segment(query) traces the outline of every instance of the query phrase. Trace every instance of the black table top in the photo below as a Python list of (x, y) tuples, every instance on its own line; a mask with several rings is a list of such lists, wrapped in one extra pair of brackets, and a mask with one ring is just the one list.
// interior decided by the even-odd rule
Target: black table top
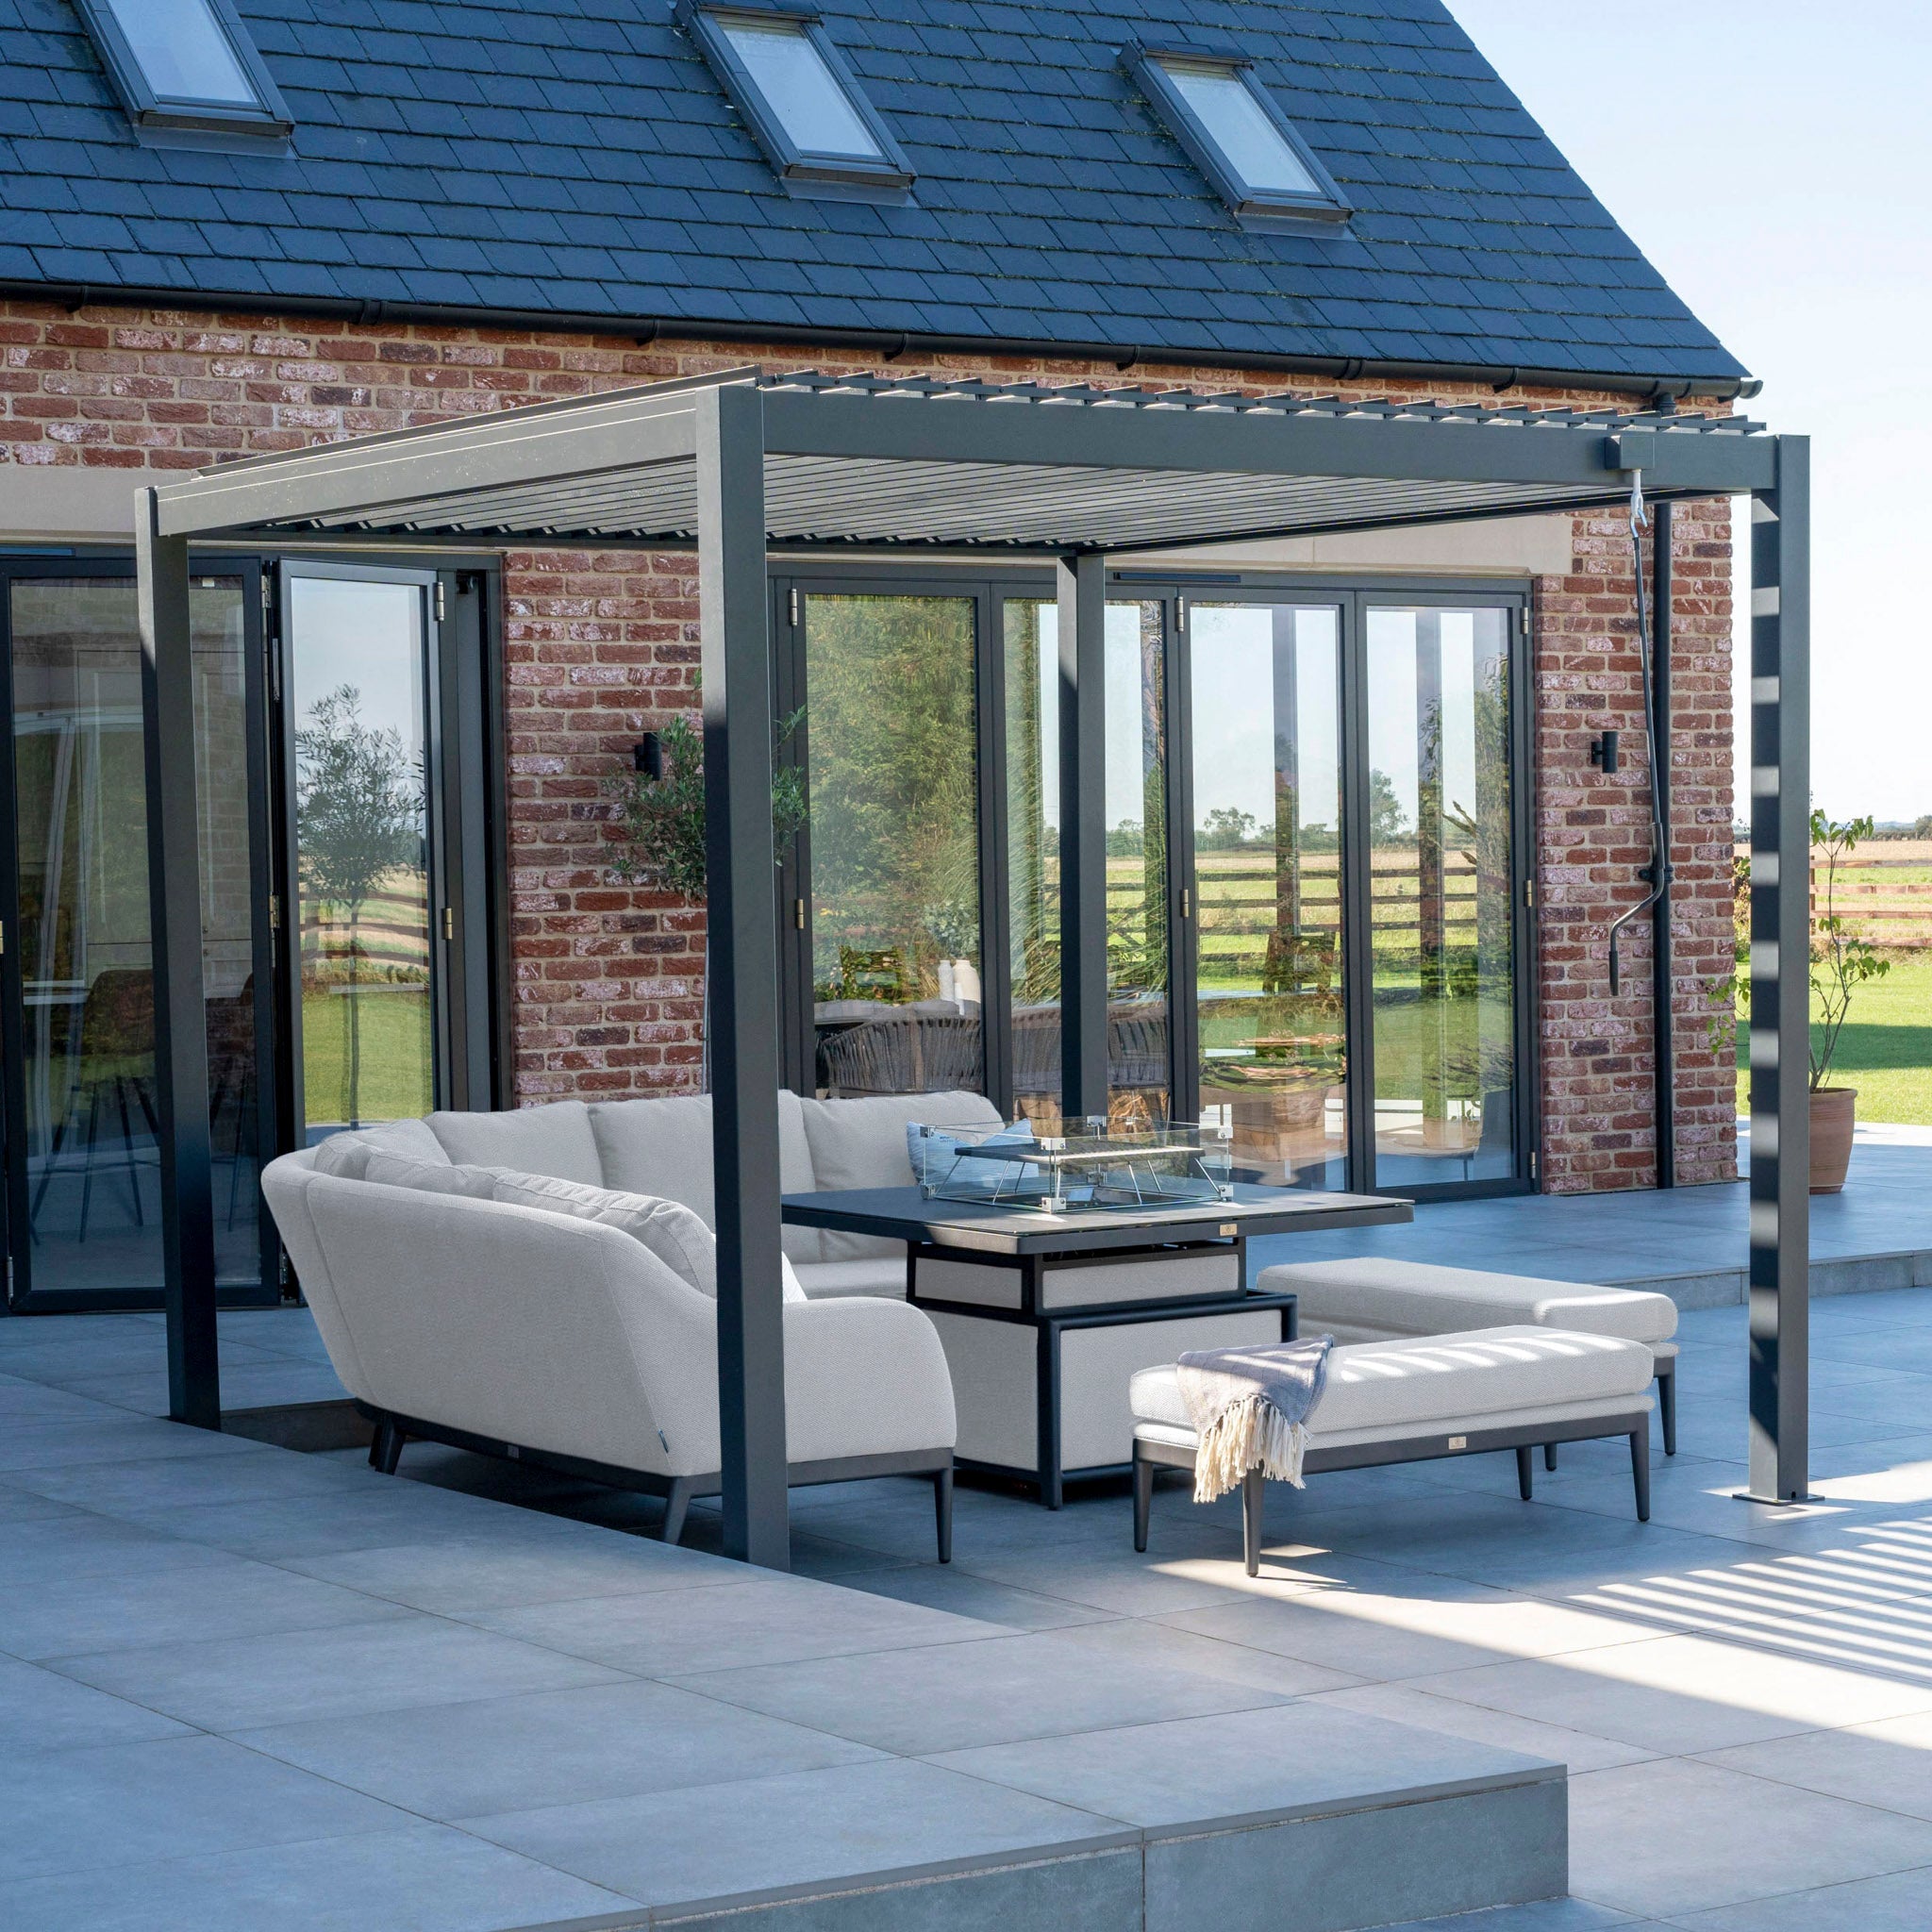
[(1018, 1255), (1080, 1252), (1153, 1246), (1169, 1241), (1228, 1234), (1259, 1235), (1407, 1223), (1413, 1219), (1412, 1203), (1399, 1198), (1272, 1188), (1237, 1183), (1232, 1202), (1144, 1208), (1087, 1209), (1060, 1214), (926, 1199), (917, 1186), (788, 1194), (782, 1198), (783, 1220), (788, 1224), (982, 1252)]

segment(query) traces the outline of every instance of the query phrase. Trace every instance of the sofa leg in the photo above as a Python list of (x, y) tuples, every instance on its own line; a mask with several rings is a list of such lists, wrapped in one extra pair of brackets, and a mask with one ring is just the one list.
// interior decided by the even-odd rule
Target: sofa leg
[(934, 1474), (938, 1562), (948, 1565), (952, 1558), (954, 1490), (954, 1470), (950, 1464)]
[(1643, 1426), (1630, 1433), (1632, 1470), (1637, 1519), (1641, 1523), (1648, 1523), (1650, 1515), (1649, 1430), (1647, 1417)]
[(1658, 1374), (1657, 1379), (1664, 1452), (1668, 1457), (1676, 1454), (1676, 1362), (1671, 1361)]
[(1533, 1499), (1533, 1445), (1520, 1445), (1515, 1449), (1520, 1495), (1524, 1501), (1527, 1502)]
[(1155, 1470), (1154, 1464), (1138, 1453), (1138, 1445), (1133, 1466), (1134, 1548), (1138, 1554), (1144, 1554), (1148, 1544)]
[(690, 1478), (673, 1478), (666, 1495), (666, 1505), (660, 1538), (663, 1542), (675, 1545), (681, 1541), (687, 1513), (692, 1491), (692, 1484)]
[(396, 1473), (407, 1438), (392, 1419), (385, 1417), (377, 1424), (371, 1445), (369, 1457), (370, 1467), (388, 1476)]
[(1254, 1577), (1258, 1574), (1262, 1530), (1264, 1478), (1259, 1468), (1247, 1471), (1242, 1479), (1242, 1501), (1244, 1560), (1247, 1576)]
[(1552, 1442), (1543, 1445), (1544, 1464), (1546, 1472), (1555, 1472), (1557, 1467), (1557, 1444)]

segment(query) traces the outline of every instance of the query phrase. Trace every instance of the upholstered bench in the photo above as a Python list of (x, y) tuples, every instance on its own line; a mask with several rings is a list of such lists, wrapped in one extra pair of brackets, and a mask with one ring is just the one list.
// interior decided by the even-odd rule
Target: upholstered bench
[[(1438, 1337), (1338, 1345), (1330, 1355), (1325, 1388), (1309, 1418), (1304, 1474), (1513, 1449), (1524, 1500), (1532, 1494), (1531, 1451), (1542, 1443), (1628, 1436), (1638, 1520), (1648, 1521), (1651, 1352), (1643, 1343), (1614, 1336), (1524, 1324)], [(1182, 1398), (1174, 1364), (1142, 1370), (1133, 1376), (1135, 1549), (1146, 1549), (1155, 1472), (1162, 1466), (1192, 1471), (1197, 1441)], [(1257, 1470), (1242, 1481), (1246, 1574), (1257, 1574), (1261, 1530), (1262, 1479)]]
[(1265, 1291), (1296, 1294), (1301, 1332), (1331, 1334), (1338, 1342), (1359, 1342), (1465, 1332), (1496, 1325), (1527, 1324), (1614, 1336), (1646, 1344), (1653, 1354), (1665, 1455), (1675, 1455), (1676, 1305), (1666, 1294), (1373, 1257), (1275, 1266), (1263, 1270), (1257, 1285)]

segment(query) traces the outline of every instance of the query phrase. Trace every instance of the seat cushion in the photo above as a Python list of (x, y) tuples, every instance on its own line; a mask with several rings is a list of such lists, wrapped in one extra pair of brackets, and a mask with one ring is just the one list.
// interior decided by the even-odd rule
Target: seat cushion
[[(999, 1124), (1001, 1113), (984, 1095), (966, 1091), (831, 1100), (807, 1099), (800, 1103), (813, 1175), (808, 1188), (822, 1191), (912, 1186), (915, 1180), (908, 1153), (906, 1126), (914, 1122), (942, 1125)], [(904, 1244), (887, 1239), (826, 1231), (822, 1237), (822, 1257), (826, 1262), (904, 1257)]]
[(369, 1183), (476, 1199), (492, 1199), (496, 1171), (455, 1164), (444, 1159), (441, 1163), (402, 1158), (377, 1152), (369, 1158), (362, 1177)]
[[(590, 1114), (604, 1186), (679, 1202), (699, 1215), (708, 1228), (716, 1225), (711, 1097), (708, 1095), (674, 1095), (591, 1105)], [(812, 1168), (798, 1096), (784, 1089), (778, 1092), (779, 1191), (804, 1192), (813, 1191)], [(785, 1254), (796, 1263), (822, 1259), (818, 1230), (786, 1227), (782, 1238)]]
[(402, 1119), (328, 1136), (315, 1146), (315, 1171), (332, 1177), (362, 1179), (370, 1158), (376, 1152), (410, 1161), (450, 1165), (451, 1158), (427, 1122), (420, 1119)]
[(807, 1297), (813, 1300), (865, 1296), (903, 1299), (906, 1293), (907, 1266), (903, 1249), (894, 1256), (837, 1261), (798, 1264), (795, 1272)]
[(717, 1292), (716, 1239), (691, 1208), (666, 1199), (499, 1168), (492, 1176), (492, 1199), (511, 1205), (557, 1212), (618, 1227), (644, 1245), (684, 1281), (715, 1300)]
[(1374, 1257), (1274, 1266), (1262, 1271), (1258, 1285), (1266, 1291), (1296, 1293), (1302, 1327), (1313, 1333), (1328, 1324), (1363, 1332), (1398, 1336), (1452, 1334), (1504, 1324), (1527, 1324), (1616, 1336), (1645, 1342), (1663, 1341), (1675, 1332), (1676, 1305), (1665, 1294)]
[(429, 1115), (427, 1124), (450, 1159), (459, 1164), (508, 1168), (523, 1173), (599, 1186), (604, 1179), (586, 1104), (573, 1100), (497, 1112), (441, 1111)]
[[(1489, 1416), (1628, 1399), (1635, 1407), (1656, 1373), (1649, 1347), (1624, 1338), (1524, 1324), (1430, 1338), (1341, 1345), (1332, 1350), (1324, 1390), (1307, 1422), (1311, 1437), (1380, 1429), (1397, 1435), (1414, 1425), (1465, 1422), (1477, 1426)], [(1177, 1429), (1189, 1426), (1174, 1367), (1170, 1364), (1139, 1372), (1130, 1379), (1130, 1404), (1136, 1419)]]

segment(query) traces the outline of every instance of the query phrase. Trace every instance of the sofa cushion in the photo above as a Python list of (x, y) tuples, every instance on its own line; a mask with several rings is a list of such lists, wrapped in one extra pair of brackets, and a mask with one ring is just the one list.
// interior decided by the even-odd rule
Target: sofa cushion
[(689, 1207), (663, 1198), (499, 1168), (492, 1173), (492, 1198), (510, 1205), (563, 1213), (620, 1228), (646, 1247), (687, 1283), (714, 1299), (717, 1293), (716, 1241), (709, 1229)]
[(1292, 1291), (1298, 1296), (1301, 1325), (1311, 1330), (1328, 1323), (1392, 1335), (1447, 1334), (1519, 1323), (1612, 1335), (1647, 1342), (1666, 1341), (1677, 1327), (1676, 1305), (1665, 1294), (1371, 1257), (1331, 1261), (1278, 1265), (1263, 1271), (1258, 1285), (1266, 1291)]
[(906, 1292), (907, 1270), (903, 1248), (892, 1256), (858, 1259), (798, 1264), (795, 1272), (807, 1299), (817, 1300), (867, 1296), (904, 1299)]
[(441, 1111), (428, 1116), (428, 1125), (451, 1160), (459, 1164), (504, 1167), (520, 1172), (601, 1186), (603, 1175), (586, 1104), (571, 1099), (532, 1108), (492, 1112)]
[(402, 1158), (378, 1152), (370, 1157), (361, 1178), (371, 1183), (477, 1199), (491, 1199), (496, 1171), (483, 1168)]
[[(827, 1100), (807, 1099), (800, 1102), (813, 1176), (808, 1185), (816, 1191), (912, 1186), (914, 1182), (905, 1129), (912, 1122), (941, 1125), (1000, 1124), (1001, 1113), (984, 1095), (963, 1091)], [(904, 1243), (884, 1239), (826, 1231), (822, 1236), (823, 1258), (828, 1262), (903, 1257)]]
[[(1397, 1435), (1453, 1421), (1478, 1423), (1487, 1416), (1627, 1398), (1636, 1407), (1656, 1372), (1649, 1348), (1625, 1338), (1517, 1324), (1455, 1335), (1337, 1346), (1332, 1352), (1324, 1390), (1307, 1421), (1315, 1441), (1333, 1433), (1381, 1429)], [(1136, 1420), (1186, 1429), (1189, 1424), (1174, 1368), (1171, 1364), (1139, 1372), (1130, 1379), (1130, 1404)]]
[[(598, 1149), (603, 1185), (680, 1202), (716, 1227), (711, 1098), (707, 1094), (594, 1103), (590, 1108), (591, 1125)], [(797, 1095), (782, 1089), (778, 1093), (779, 1191), (801, 1192), (813, 1190), (812, 1168)], [(818, 1231), (787, 1227), (783, 1233), (783, 1251), (796, 1262), (821, 1259)]]
[(451, 1158), (426, 1122), (419, 1119), (402, 1119), (330, 1135), (315, 1145), (315, 1171), (330, 1176), (354, 1179), (362, 1178), (370, 1157), (378, 1152), (408, 1160), (447, 1165)]

